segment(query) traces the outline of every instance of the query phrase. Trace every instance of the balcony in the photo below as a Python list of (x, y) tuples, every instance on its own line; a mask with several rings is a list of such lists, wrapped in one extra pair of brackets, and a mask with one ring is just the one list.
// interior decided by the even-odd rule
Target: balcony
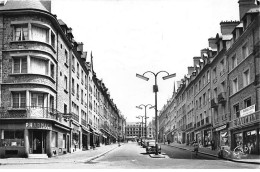
[(79, 115), (76, 114), (72, 112), (72, 119), (78, 122), (79, 122)]
[(36, 119), (34, 118), (46, 119), (50, 119), (61, 122), (63, 117), (62, 114), (55, 109), (46, 107), (36, 107), (29, 106), (22, 108), (15, 108), (11, 107), (7, 108), (1, 108), (0, 111), (0, 118), (29, 118)]
[(218, 102), (219, 104), (223, 104), (226, 103), (226, 92), (222, 92), (218, 94)]
[(217, 108), (218, 106), (217, 102), (215, 98), (214, 98), (212, 99), (211, 100), (211, 108)]

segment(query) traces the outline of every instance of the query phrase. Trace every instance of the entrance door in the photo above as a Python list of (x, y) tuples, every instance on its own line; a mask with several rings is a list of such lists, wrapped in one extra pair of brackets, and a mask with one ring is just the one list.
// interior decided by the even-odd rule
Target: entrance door
[(45, 147), (46, 139), (44, 131), (38, 130), (33, 130), (32, 133), (32, 149), (34, 154), (40, 154), (45, 153)]
[(70, 152), (70, 139), (68, 134), (67, 136), (67, 141), (66, 139), (67, 143), (67, 152)]

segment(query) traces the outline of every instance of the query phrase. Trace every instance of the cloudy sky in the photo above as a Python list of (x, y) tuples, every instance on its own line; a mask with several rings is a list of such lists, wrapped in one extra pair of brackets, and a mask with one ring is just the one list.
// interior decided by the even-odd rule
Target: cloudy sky
[[(141, 104), (154, 104), (154, 94), (151, 89), (154, 83), (154, 76), (147, 74), (150, 80), (145, 81), (135, 77), (136, 73), (142, 74), (147, 71), (152, 71), (156, 73), (161, 70), (165, 70), (170, 73), (176, 73), (176, 77), (168, 80), (162, 80), (164, 73), (159, 74), (158, 79), (159, 90), (158, 95), (158, 109), (159, 111), (172, 95), (174, 82), (182, 79), (187, 72), (187, 67), (193, 65), (193, 57), (200, 55), (200, 50), (208, 47), (208, 38), (217, 36), (215, 35), (220, 32), (219, 22), (229, 20), (239, 20), (238, 0), (72, 0), (52, 0), (52, 13), (57, 15), (58, 18), (63, 20), (67, 25), (73, 29), (73, 34), (76, 41), (84, 43), (84, 51), (92, 51), (94, 58), (94, 68), (98, 78), (102, 79), (109, 90), (112, 98), (119, 109), (129, 122), (140, 121), (135, 117), (139, 115), (144, 115), (144, 110), (140, 110), (134, 107)], [(148, 109), (147, 114), (150, 120), (154, 115), (154, 110)]]

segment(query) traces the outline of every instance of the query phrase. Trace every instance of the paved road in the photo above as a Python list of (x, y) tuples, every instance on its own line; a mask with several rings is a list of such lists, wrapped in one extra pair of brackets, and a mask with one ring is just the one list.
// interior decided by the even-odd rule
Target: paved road
[(37, 169), (41, 168), (64, 169), (64, 168), (71, 169), (80, 169), (84, 168), (89, 169), (159, 169), (164, 169), (162, 168), (171, 169), (233, 169), (253, 169), (260, 168), (259, 165), (238, 163), (233, 162), (219, 159), (213, 157), (200, 154), (197, 157), (194, 153), (165, 145), (162, 145), (162, 151), (169, 155), (164, 158), (160, 159), (152, 158), (147, 154), (145, 154), (145, 149), (140, 147), (135, 143), (129, 143), (121, 146), (107, 154), (101, 157), (90, 162), (85, 162), (81, 163), (77, 162), (66, 163), (46, 164), (40, 164), (32, 165), (34, 164), (16, 165), (9, 166), (11, 165), (0, 166), (0, 168), (37, 168)]

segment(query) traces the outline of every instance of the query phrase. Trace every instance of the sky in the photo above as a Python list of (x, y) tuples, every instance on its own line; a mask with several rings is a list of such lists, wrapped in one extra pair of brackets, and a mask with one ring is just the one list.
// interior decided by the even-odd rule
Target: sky
[[(94, 68), (98, 78), (103, 80), (110, 93), (112, 99), (128, 122), (141, 122), (136, 117), (140, 115), (144, 116), (145, 111), (135, 108), (141, 104), (155, 104), (155, 96), (152, 89), (154, 82), (154, 76), (150, 74), (144, 75), (150, 79), (148, 81), (137, 78), (135, 73), (142, 74), (147, 71), (151, 71), (156, 73), (162, 70), (166, 71), (170, 74), (176, 73), (176, 77), (166, 80), (161, 80), (165, 73), (160, 73), (157, 78), (157, 83), (159, 88), (158, 97), (158, 110), (161, 110), (163, 106), (172, 95), (175, 82), (181, 80), (187, 73), (187, 66), (193, 66), (193, 57), (200, 55), (200, 50), (208, 47), (208, 38), (215, 37), (217, 33), (220, 33), (220, 21), (239, 20), (239, 11), (238, 0), (52, 0), (52, 13), (57, 15), (57, 19), (61, 19), (72, 29), (75, 41), (84, 43), (84, 51), (92, 52)], [(148, 122), (156, 115), (154, 109), (147, 108)]]

